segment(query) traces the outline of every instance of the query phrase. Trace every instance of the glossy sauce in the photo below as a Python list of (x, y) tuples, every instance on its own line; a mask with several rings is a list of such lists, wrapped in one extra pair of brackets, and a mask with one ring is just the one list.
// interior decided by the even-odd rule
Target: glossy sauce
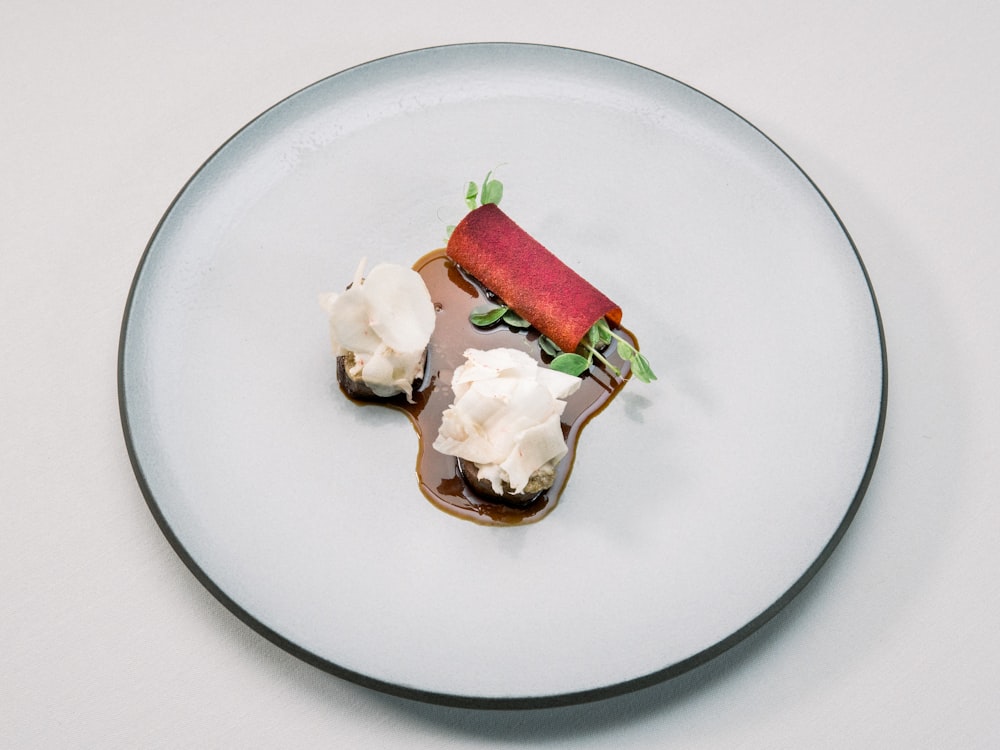
[[(534, 329), (515, 331), (502, 324), (485, 330), (475, 328), (469, 321), (469, 314), (477, 307), (495, 303), (483, 289), (452, 262), (442, 248), (425, 255), (413, 267), (421, 275), (433, 300), (437, 316), (429, 347), (424, 377), (414, 390), (414, 404), (407, 403), (403, 396), (367, 403), (399, 409), (408, 415), (419, 437), (419, 446), (416, 470), (420, 489), (430, 502), (450, 514), (485, 525), (511, 525), (540, 520), (554, 508), (565, 487), (572, 468), (577, 442), (586, 423), (615, 397), (626, 381), (612, 377), (602, 366), (594, 366), (582, 380), (582, 387), (569, 397), (562, 418), (562, 425), (569, 452), (558, 466), (554, 485), (525, 507), (508, 506), (482, 497), (471, 490), (459, 473), (455, 457), (439, 453), (432, 446), (440, 427), (443, 412), (453, 401), (451, 382), (454, 370), (465, 361), (464, 352), (467, 348), (487, 349), (503, 347), (522, 350), (546, 365), (550, 359), (537, 345), (538, 334)], [(611, 346), (603, 354), (626, 375), (629, 364), (621, 360)], [(634, 338), (628, 331), (620, 328), (615, 332), (636, 346)]]

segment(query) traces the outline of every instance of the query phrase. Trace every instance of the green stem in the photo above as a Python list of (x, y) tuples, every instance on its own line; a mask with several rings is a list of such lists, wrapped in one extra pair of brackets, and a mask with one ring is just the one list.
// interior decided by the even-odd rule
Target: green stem
[(632, 345), (632, 344), (609, 328), (608, 332), (611, 337), (624, 345), (633, 352), (637, 352)]
[(585, 343), (583, 347), (589, 351), (591, 360), (595, 357), (601, 361), (616, 377), (621, 377), (621, 370), (615, 366), (600, 352), (589, 343)]

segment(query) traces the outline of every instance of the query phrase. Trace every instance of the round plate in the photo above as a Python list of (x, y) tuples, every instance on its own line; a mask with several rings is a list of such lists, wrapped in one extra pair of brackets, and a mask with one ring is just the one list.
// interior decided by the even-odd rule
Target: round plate
[[(318, 82), (263, 113), (218, 150), (184, 187), (157, 227), (138, 268), (123, 320), (118, 388), (126, 440), (142, 491), (166, 536), (195, 575), (234, 613), (280, 646), (342, 677), (397, 695), (460, 706), (529, 707), (586, 701), (645, 686), (699, 665), (759, 627), (798, 591), (830, 554), (857, 509), (872, 472), (884, 422), (886, 377), (882, 327), (866, 273), (843, 225), (811, 181), (775, 144), (730, 110), (677, 80), (618, 60), (573, 50), (527, 45), (479, 44), (427, 49), (370, 62)], [(619, 304), (660, 379), (650, 386), (634, 381), (583, 432), (572, 476), (556, 510), (539, 523), (507, 528), (485, 527), (446, 515), (424, 499), (415, 477), (417, 437), (403, 414), (349, 403), (338, 390), (319, 293), (344, 288), (361, 257), (407, 265), (443, 243), (446, 227), (463, 216), (465, 184), (494, 169), (507, 188), (502, 206), (517, 222)]]

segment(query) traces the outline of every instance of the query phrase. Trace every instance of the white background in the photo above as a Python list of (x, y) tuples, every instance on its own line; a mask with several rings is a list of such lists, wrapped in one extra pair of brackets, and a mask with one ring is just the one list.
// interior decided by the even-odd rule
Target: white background
[[(335, 4), (303, 1), (274, 4), (164, 2), (159, 4), (13, 2), (0, 7), (0, 639), (0, 747), (748, 747), (996, 747), (1000, 739), (995, 703), (1000, 692), (998, 494), (1000, 322), (997, 200), (1000, 9), (993, 3), (673, 3), (459, 2)], [(575, 708), (493, 713), (430, 706), (377, 694), (317, 671), (262, 639), (216, 602), (176, 557), (147, 510), (127, 459), (118, 416), (116, 366), (119, 324), (131, 278), (146, 242), (176, 192), (216, 147), (262, 110), (317, 79), (375, 57), (430, 45), (468, 41), (527, 41), (576, 47), (627, 59), (674, 76), (731, 106), (779, 143), (817, 183), (846, 223), (866, 263), (879, 299), (889, 344), (890, 402), (882, 454), (869, 492), (843, 543), (812, 583), (770, 625), (712, 663), (669, 683), (621, 698)]]

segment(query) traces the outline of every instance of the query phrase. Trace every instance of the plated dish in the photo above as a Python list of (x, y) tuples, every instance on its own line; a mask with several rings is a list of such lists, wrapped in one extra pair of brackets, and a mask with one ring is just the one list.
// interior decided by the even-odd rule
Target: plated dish
[[(238, 617), (283, 648), (338, 676), (397, 695), (465, 707), (536, 707), (599, 699), (666, 679), (711, 659), (764, 623), (807, 583), (843, 535), (868, 485), (881, 439), (886, 399), (885, 347), (875, 299), (856, 248), (829, 203), (790, 158), (753, 126), (704, 94), (662, 74), (600, 55), (535, 45), (475, 44), (422, 50), (366, 63), (305, 88), (256, 118), (211, 156), (169, 207), (142, 256), (123, 319), (119, 368), (122, 422), (139, 485), (166, 536), (193, 573)], [(416, 436), (409, 419), (388, 409), (360, 407), (341, 394), (318, 294), (343, 286), (362, 256), (407, 266), (439, 247), (465, 211), (454, 199), (470, 175), (498, 163), (510, 190), (503, 206), (560, 258), (622, 306), (659, 379), (627, 388), (586, 429), (577, 447), (572, 480), (544, 522), (500, 527), (456, 521), (426, 501), (415, 480)]]
[(367, 272), (364, 258), (344, 291), (322, 294), (319, 301), (329, 318), (331, 347), (337, 361), (337, 379), (344, 395), (360, 404), (391, 407), (408, 416), (418, 435), (416, 478), (420, 490), (433, 504), (459, 517), (489, 525), (510, 525), (540, 520), (553, 509), (569, 478), (582, 428), (622, 390), (630, 377), (649, 384), (657, 378), (632, 333), (621, 327), (622, 309), (509, 218), (499, 206), (504, 185), (489, 173), (481, 186), (470, 180), (465, 191), (469, 213), (456, 225), (448, 227), (447, 247), (425, 254), (411, 267), (381, 263)]

